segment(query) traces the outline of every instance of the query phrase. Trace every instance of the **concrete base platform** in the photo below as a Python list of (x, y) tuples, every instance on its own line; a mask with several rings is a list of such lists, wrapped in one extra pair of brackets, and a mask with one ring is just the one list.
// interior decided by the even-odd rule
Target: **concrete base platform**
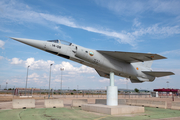
[(87, 111), (100, 113), (112, 115), (123, 114), (130, 114), (139, 113), (143, 113), (144, 111), (144, 107), (135, 106), (123, 105), (114, 106), (110, 106), (99, 104), (85, 104), (81, 106), (82, 110)]
[(35, 108), (35, 99), (13, 99), (12, 103), (13, 109), (24, 108)]
[(44, 104), (45, 108), (57, 108), (64, 107), (63, 100), (59, 99), (45, 99)]

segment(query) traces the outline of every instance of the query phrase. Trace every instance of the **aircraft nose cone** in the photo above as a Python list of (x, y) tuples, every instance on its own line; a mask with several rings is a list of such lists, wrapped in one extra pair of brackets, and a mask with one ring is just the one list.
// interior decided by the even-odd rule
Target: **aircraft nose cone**
[(15, 40), (18, 41), (22, 41), (24, 39), (20, 38), (16, 38), (10, 37), (10, 38)]
[(16, 38), (10, 37), (12, 39), (23, 43), (29, 45), (33, 47), (35, 47), (39, 49), (45, 50), (46, 41), (35, 40), (31, 39), (20, 38)]

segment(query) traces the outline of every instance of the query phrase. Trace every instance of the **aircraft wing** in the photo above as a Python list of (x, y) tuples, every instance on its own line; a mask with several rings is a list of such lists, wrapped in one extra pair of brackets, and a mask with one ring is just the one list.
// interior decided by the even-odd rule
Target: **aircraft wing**
[(102, 77), (109, 78), (109, 74), (107, 74), (101, 71), (95, 69), (100, 76)]
[(174, 75), (174, 73), (173, 72), (163, 71), (142, 71), (143, 73), (156, 77), (161, 77), (165, 76)]
[(99, 53), (107, 55), (120, 60), (123, 61), (130, 63), (137, 62), (141, 62), (155, 60), (162, 59), (166, 59), (166, 57), (160, 56), (162, 55), (147, 53), (141, 53), (129, 52), (113, 51), (103, 51), (97, 50)]

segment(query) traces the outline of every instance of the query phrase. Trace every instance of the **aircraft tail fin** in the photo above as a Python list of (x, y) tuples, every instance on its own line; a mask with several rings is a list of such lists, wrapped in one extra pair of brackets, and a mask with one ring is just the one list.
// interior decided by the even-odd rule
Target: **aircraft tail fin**
[(144, 64), (143, 65), (148, 68), (151, 68), (153, 61), (144, 61)]

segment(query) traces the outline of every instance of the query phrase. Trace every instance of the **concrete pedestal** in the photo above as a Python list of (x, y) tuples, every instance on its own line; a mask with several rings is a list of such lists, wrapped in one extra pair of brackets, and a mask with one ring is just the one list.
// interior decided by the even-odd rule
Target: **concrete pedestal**
[(107, 89), (107, 101), (106, 105), (111, 106), (117, 106), (118, 104), (118, 93), (117, 86), (108, 86)]
[(82, 105), (81, 109), (85, 111), (100, 113), (112, 115), (123, 114), (130, 114), (139, 113), (143, 113), (144, 111), (144, 107), (134, 106), (122, 105), (114, 106), (110, 106), (99, 104), (85, 104), (83, 105)]

